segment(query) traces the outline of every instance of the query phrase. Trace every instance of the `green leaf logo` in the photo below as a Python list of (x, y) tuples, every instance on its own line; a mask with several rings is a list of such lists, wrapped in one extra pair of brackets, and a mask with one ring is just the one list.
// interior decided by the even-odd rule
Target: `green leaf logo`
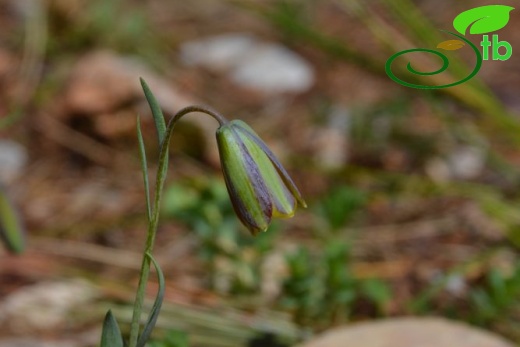
[(467, 34), (466, 31), (470, 26), (470, 34), (484, 34), (498, 30), (506, 26), (509, 20), (509, 12), (515, 8), (503, 5), (488, 5), (486, 6), (477, 7), (463, 12), (456, 17), (453, 22), (453, 25), (456, 30), (463, 35)]

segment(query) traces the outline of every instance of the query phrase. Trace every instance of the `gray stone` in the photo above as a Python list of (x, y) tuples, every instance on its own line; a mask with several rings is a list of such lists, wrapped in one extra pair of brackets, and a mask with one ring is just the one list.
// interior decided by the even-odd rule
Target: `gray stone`
[(300, 93), (309, 89), (314, 82), (314, 71), (309, 63), (297, 54), (286, 47), (276, 43), (261, 42), (251, 35), (244, 33), (233, 33), (220, 35), (186, 43), (181, 46), (181, 58), (186, 64), (201, 66), (215, 71), (227, 73), (229, 78), (237, 84), (245, 88), (257, 91), (269, 95), (285, 93)]
[(449, 157), (448, 159), (452, 173), (455, 178), (466, 179), (471, 179), (477, 177), (482, 171), (485, 165), (486, 153), (483, 149), (473, 146), (461, 146), (454, 151)]
[(68, 321), (73, 310), (88, 304), (96, 299), (99, 294), (95, 288), (87, 282), (80, 279), (67, 281), (43, 282), (22, 288), (16, 291), (3, 299), (0, 303), (0, 323), (1, 325), (18, 334), (42, 331), (50, 331), (65, 326)]
[(26, 149), (21, 145), (13, 141), (0, 139), (0, 182), (8, 182), (17, 178), (21, 174), (23, 169), (27, 163), (28, 157)]
[(12, 338), (10, 339), (0, 340), (0, 347), (79, 347), (79, 344), (71, 341), (43, 341), (39, 339), (21, 338)]
[(300, 93), (309, 89), (314, 82), (314, 74), (309, 64), (296, 54), (285, 47), (278, 44), (268, 44), (266, 43), (257, 45), (254, 50), (250, 51), (240, 64), (237, 65), (230, 74), (231, 79), (238, 84), (248, 88), (255, 89), (267, 94), (292, 93)]
[(200, 40), (186, 42), (181, 47), (181, 58), (186, 65), (202, 66), (217, 71), (226, 71), (236, 66), (250, 50), (254, 48), (256, 40), (250, 35), (243, 33), (233, 33), (214, 36)]
[(437, 318), (400, 318), (354, 324), (344, 327), (337, 328), (327, 332), (298, 347), (513, 347), (513, 344), (498, 336), (480, 329), (474, 328), (458, 322)]

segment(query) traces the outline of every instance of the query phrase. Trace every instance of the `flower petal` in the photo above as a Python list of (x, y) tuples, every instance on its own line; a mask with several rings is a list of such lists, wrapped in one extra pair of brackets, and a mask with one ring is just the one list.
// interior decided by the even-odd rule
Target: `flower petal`
[(254, 159), (259, 169), (261, 175), (269, 194), (273, 207), (273, 217), (289, 218), (293, 216), (296, 208), (296, 201), (291, 193), (288, 189), (275, 168), (263, 150), (251, 137), (250, 133), (238, 126), (235, 128), (248, 151)]
[(235, 120), (231, 122), (233, 122), (245, 132), (249, 134), (251, 139), (260, 147), (270, 160), (278, 172), (281, 178), (289, 190), (296, 199), (301, 206), (305, 208), (307, 207), (306, 203), (302, 197), (301, 194), (295, 184), (292, 180), (287, 172), (270, 149), (267, 146), (260, 137), (256, 134), (252, 128), (248, 126), (245, 122), (239, 120)]
[(237, 215), (244, 225), (255, 235), (260, 231), (265, 231), (270, 223), (273, 210), (268, 190), (264, 183), (262, 176), (256, 163), (233, 126), (232, 121), (222, 126), (218, 129), (216, 134), (222, 168), (227, 188), (234, 208)]
[(257, 164), (263, 180), (269, 192), (273, 206), (273, 217), (289, 218), (293, 216), (296, 208), (296, 200), (283, 181), (275, 167), (262, 148), (254, 140), (249, 132), (245, 131), (241, 126), (236, 126), (235, 128), (248, 151), (254, 159), (256, 164)]

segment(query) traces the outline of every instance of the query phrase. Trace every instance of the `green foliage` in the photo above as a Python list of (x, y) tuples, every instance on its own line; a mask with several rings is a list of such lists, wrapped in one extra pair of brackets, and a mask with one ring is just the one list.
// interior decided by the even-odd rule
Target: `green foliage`
[(23, 252), (25, 245), (24, 230), (18, 217), (16, 210), (8, 198), (6, 193), (2, 186), (0, 186), (0, 240), (2, 240), (9, 251), (18, 254)]
[(340, 186), (337, 187), (322, 199), (320, 206), (320, 211), (328, 225), (331, 229), (335, 230), (345, 226), (346, 223), (351, 220), (355, 213), (365, 206), (367, 198), (365, 192), (349, 186)]
[[(228, 199), (225, 186), (220, 180), (198, 178), (170, 185), (165, 192), (163, 211), (165, 215), (182, 222), (197, 234), (199, 242), (199, 254), (208, 265), (212, 285), (217, 288), (228, 287), (227, 292), (238, 293), (256, 293), (262, 280), (259, 266), (267, 254), (272, 252), (277, 235), (271, 230), (267, 233), (261, 233), (254, 240), (241, 229)], [(392, 296), (386, 283), (374, 279), (360, 280), (354, 277), (350, 270), (351, 261), (349, 249), (344, 241), (336, 239), (324, 241), (324, 246), (315, 253), (306, 248), (302, 247), (286, 255), (287, 277), (282, 284), (282, 292), (278, 302), (279, 306), (291, 311), (296, 322), (306, 326), (327, 326), (331, 324), (348, 320), (357, 301), (367, 302), (377, 314), (384, 315), (386, 305)], [(365, 206), (367, 199), (366, 194), (358, 189), (342, 186), (327, 195), (319, 204), (319, 209), (325, 222), (332, 230), (343, 227), (347, 223)]]
[(283, 295), (281, 301), (282, 307), (287, 308), (293, 311), (293, 316), (296, 322), (303, 325), (311, 323), (309, 321), (315, 318), (319, 310), (318, 303), (323, 291), (322, 281), (316, 276), (315, 269), (313, 265), (311, 257), (307, 249), (300, 247), (297, 251), (287, 256), (287, 262), (289, 274), (283, 285)]
[(470, 312), (467, 318), (473, 323), (481, 325), (486, 325), (505, 317), (520, 308), (520, 263), (517, 263), (513, 273), (509, 275), (505, 275), (495, 269), (491, 269), (487, 276), (484, 284), (472, 290), (470, 294)]
[(520, 308), (520, 262), (516, 262), (510, 271), (504, 272), (494, 268), (487, 271), (475, 283), (471, 283), (464, 295), (451, 296), (444, 289), (452, 276), (464, 276), (464, 271), (468, 271), (473, 267), (462, 267), (452, 273), (441, 278), (424, 290), (423, 294), (417, 296), (411, 302), (409, 306), (414, 314), (440, 314), (489, 328), (497, 328), (506, 326), (512, 321)]
[(66, 16), (58, 12), (50, 12), (51, 34), (52, 40), (49, 40), (48, 49), (50, 55), (58, 55), (68, 51), (82, 51), (88, 48), (97, 47), (107, 47), (122, 52), (135, 53), (148, 58), (151, 63), (157, 63), (162, 61), (161, 56), (157, 53), (157, 49), (160, 45), (159, 36), (154, 32), (144, 7), (137, 3), (133, 3), (120, 0), (93, 0), (85, 3), (81, 11), (71, 12), (75, 15)]
[[(137, 119), (137, 134), (145, 192), (146, 212), (148, 222), (148, 226), (146, 242), (140, 273), (138, 288), (134, 302), (129, 341), (129, 347), (144, 347), (148, 340), (156, 323), (161, 308), (164, 295), (164, 277), (159, 265), (152, 255), (155, 237), (158, 227), (160, 212), (160, 205), (163, 193), (165, 179), (167, 174), (168, 152), (169, 140), (174, 127), (169, 127), (165, 129), (164, 123), (162, 112), (156, 99), (148, 87), (145, 81), (141, 79), (141, 83), (154, 118), (160, 145), (159, 165), (157, 173), (153, 203), (153, 207), (150, 197), (150, 192), (145, 147), (140, 125), (140, 118)], [(150, 270), (151, 262), (157, 273), (159, 285), (159, 289), (152, 309), (140, 335), (140, 322), (143, 302)], [(160, 140), (164, 137), (164, 141)]]
[(261, 260), (273, 247), (273, 243), (276, 237), (276, 223), (270, 227), (269, 232), (261, 233), (255, 238), (246, 233), (235, 215), (227, 194), (226, 185), (220, 180), (199, 178), (170, 185), (165, 192), (163, 208), (165, 216), (181, 221), (191, 230), (195, 232), (199, 241), (199, 255), (205, 262), (210, 270), (209, 277), (212, 287), (225, 292), (238, 293), (250, 293), (256, 291), (260, 285), (260, 268)]
[(150, 195), (149, 180), (147, 165), (147, 160), (144, 141), (142, 134), (140, 117), (138, 115), (137, 120), (137, 136), (139, 147), (140, 160), (141, 164), (141, 169), (143, 176), (143, 180), (145, 193), (146, 211), (148, 222), (152, 221), (151, 220), (152, 212), (152, 207), (150, 199)]
[[(209, 228), (213, 229), (222, 224), (227, 224), (227, 220), (234, 216), (232, 207), (228, 199), (225, 185), (218, 179), (195, 178), (197, 179), (187, 180), (169, 185), (165, 192), (163, 206), (163, 211), (166, 216), (174, 218), (184, 223), (190, 227), (194, 227), (201, 236), (206, 237)], [(237, 222), (235, 227), (239, 228)]]
[(165, 287), (165, 283), (164, 276), (161, 269), (159, 265), (150, 253), (146, 253), (146, 255), (150, 260), (154, 266), (157, 273), (159, 288), (151, 311), (142, 331), (137, 343), (137, 347), (144, 347), (149, 339), (153, 329), (155, 327), (162, 304), (164, 296)]
[(324, 251), (315, 255), (310, 253), (308, 249), (301, 247), (287, 256), (288, 275), (283, 284), (283, 292), (280, 302), (281, 306), (292, 311), (295, 321), (302, 325), (317, 327), (323, 327), (347, 321), (350, 317), (357, 300), (365, 300), (383, 315), (384, 307), (391, 297), (390, 290), (386, 284), (380, 281), (372, 279), (368, 280), (361, 280), (354, 277), (350, 270), (350, 257), (347, 245), (339, 240), (330, 240), (325, 246)]
[(323, 298), (324, 302), (323, 309), (331, 315), (334, 320), (346, 318), (351, 314), (351, 305), (356, 297), (356, 282), (346, 265), (350, 262), (350, 258), (346, 244), (338, 241), (332, 241), (326, 246), (323, 258), (321, 261), (324, 272), (324, 276), (323, 281), (325, 289)]
[(385, 315), (385, 308), (387, 304), (392, 298), (392, 293), (389, 287), (386, 283), (381, 280), (377, 279), (369, 279), (361, 282), (361, 292), (362, 296), (366, 298), (370, 302), (374, 304), (376, 308), (379, 315)]
[(150, 342), (149, 346), (152, 347), (188, 347), (188, 337), (186, 333), (180, 331), (174, 330), (170, 330), (163, 339)]
[(158, 144), (160, 145), (164, 139), (167, 127), (166, 126), (166, 122), (162, 111), (160, 107), (159, 103), (151, 91), (149, 87), (142, 77), (140, 81), (144, 93), (147, 100), (150, 106), (156, 129), (157, 133)]

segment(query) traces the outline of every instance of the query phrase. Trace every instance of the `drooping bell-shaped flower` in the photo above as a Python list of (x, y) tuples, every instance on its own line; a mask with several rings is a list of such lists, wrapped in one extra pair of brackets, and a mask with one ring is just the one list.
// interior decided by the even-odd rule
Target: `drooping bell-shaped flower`
[(272, 218), (289, 218), (294, 215), (297, 204), (306, 208), (306, 204), (294, 183), (286, 171), (266, 145), (247, 124), (239, 120), (234, 120), (222, 124), (218, 129), (216, 135), (222, 168), (226, 184), (235, 212), (243, 224), (255, 235), (259, 232), (267, 230)]

